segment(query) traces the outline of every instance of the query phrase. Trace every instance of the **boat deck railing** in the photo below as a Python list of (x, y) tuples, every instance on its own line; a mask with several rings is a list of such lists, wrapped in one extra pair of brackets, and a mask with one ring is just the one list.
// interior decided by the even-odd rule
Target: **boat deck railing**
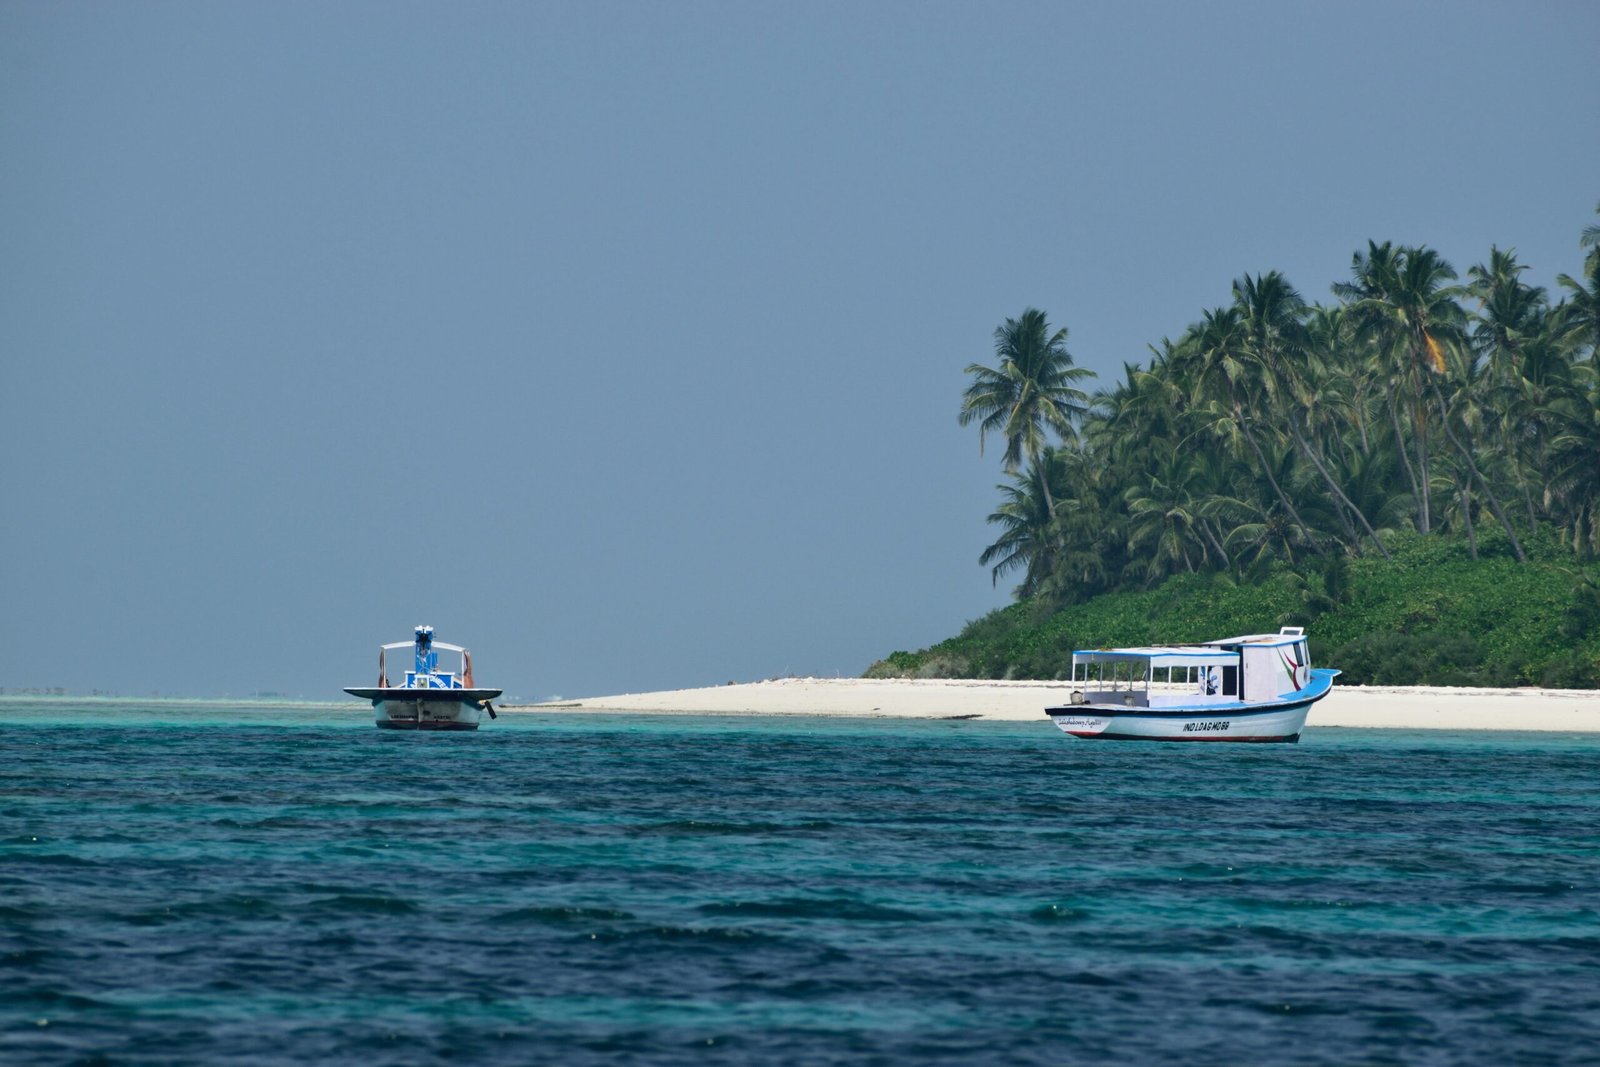
[(1153, 685), (1149, 687), (1094, 689), (1083, 689), (1085, 703), (1118, 705), (1129, 707), (1161, 708), (1210, 703), (1238, 702), (1237, 696), (1218, 693), (1207, 693), (1193, 686), (1185, 685)]
[(1118, 689), (1090, 689), (1083, 691), (1085, 703), (1120, 705), (1130, 707), (1150, 707), (1150, 700), (1148, 694), (1142, 690)]

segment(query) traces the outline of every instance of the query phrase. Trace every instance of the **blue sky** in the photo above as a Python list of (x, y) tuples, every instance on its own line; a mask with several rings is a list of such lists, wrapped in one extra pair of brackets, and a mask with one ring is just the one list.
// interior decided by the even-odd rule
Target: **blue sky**
[(722, 683), (788, 674), (855, 674), (892, 649), (926, 646), (1009, 599), (978, 563), (999, 481), (998, 454), (955, 423), (965, 364), (991, 361), (994, 326), (1034, 305), (1067, 327), (1076, 360), (1108, 378), (1226, 298), (1236, 275), (1279, 268), (1309, 297), (1323, 300), (1368, 238), (1432, 245), (1463, 272), (1496, 245), (1516, 247), (1538, 285), (1579, 269), (1578, 235), (1600, 201), (1599, 8), (1590, 3), (1102, 4), (780, 3), (350, 4), (7, 4), (0, 8), (0, 444), (6, 451), (0, 567), (0, 685), (205, 695), (271, 690), (317, 698), (372, 680), (376, 647), (425, 622), (473, 649), (480, 679), (527, 699)]

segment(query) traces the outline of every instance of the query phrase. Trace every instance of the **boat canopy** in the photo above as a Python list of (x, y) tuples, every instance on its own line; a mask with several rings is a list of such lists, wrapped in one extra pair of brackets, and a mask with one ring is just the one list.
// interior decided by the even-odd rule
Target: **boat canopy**
[(1076, 650), (1073, 655), (1074, 665), (1136, 661), (1147, 663), (1151, 668), (1206, 667), (1215, 666), (1225, 661), (1238, 661), (1236, 652), (1197, 646), (1152, 646), (1127, 648)]
[[(431, 641), (432, 648), (461, 653), (469, 651), (463, 647), (439, 641)], [(389, 650), (405, 648), (410, 649), (415, 647), (415, 641), (404, 641), (384, 644), (379, 647), (383, 650)]]
[[(410, 648), (414, 650), (414, 668), (405, 672), (403, 689), (450, 689), (473, 688), (473, 677), (470, 653), (465, 647), (433, 640), (433, 627), (424, 625), (415, 628), (413, 641), (380, 644), (379, 667), (379, 689), (391, 688), (387, 678), (386, 651)], [(461, 669), (459, 673), (438, 670), (438, 654), (440, 650), (458, 653), (461, 658)]]
[(1278, 634), (1268, 634), (1246, 635), (1204, 642), (1208, 646), (1238, 646), (1251, 645), (1267, 647), (1275, 647), (1292, 645), (1305, 640), (1304, 627), (1283, 627)]

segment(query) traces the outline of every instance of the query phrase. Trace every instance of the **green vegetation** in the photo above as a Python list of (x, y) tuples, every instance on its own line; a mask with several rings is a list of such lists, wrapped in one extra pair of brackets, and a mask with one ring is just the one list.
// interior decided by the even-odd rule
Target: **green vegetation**
[(1582, 278), (1560, 274), (1561, 300), (1525, 283), (1514, 251), (1495, 249), (1460, 282), (1457, 272), (1432, 249), (1372, 243), (1352, 257), (1349, 280), (1332, 285), (1335, 304), (1311, 304), (1278, 271), (1236, 279), (1231, 304), (1205, 311), (1178, 339), (1153, 347), (1149, 367), (1126, 364), (1122, 381), (1089, 397), (1076, 386), (1087, 377), (1043, 312), (1031, 308), (995, 331), (996, 366), (970, 365), (959, 420), (1004, 439), (1002, 499), (988, 519), (1001, 533), (979, 556), (995, 577), (1018, 574), (1017, 603), (969, 625), (959, 636), (920, 653), (896, 652), (871, 670), (878, 675), (1054, 677), (1067, 668), (1073, 646), (1193, 640), (1293, 623), (1308, 624), (1318, 659), (1367, 684), (1600, 685), (1600, 297), (1600, 227), (1589, 226), (1581, 236)]
[(1341, 684), (1600, 687), (1600, 563), (1574, 572), (1564, 548), (1547, 537), (1526, 546), (1531, 559), (1519, 563), (1504, 536), (1481, 536), (1475, 561), (1463, 539), (1406, 533), (1387, 538), (1393, 559), (1334, 557), (1295, 569), (1280, 566), (1255, 581), (1241, 583), (1222, 571), (1175, 575), (1151, 588), (1104, 594), (1054, 611), (1036, 602), (1017, 603), (970, 623), (959, 635), (920, 652), (896, 652), (867, 671), (873, 677), (1059, 678), (1067, 674), (1074, 648), (1195, 641), (1297, 625), (1306, 625), (1316, 664), (1342, 668)]

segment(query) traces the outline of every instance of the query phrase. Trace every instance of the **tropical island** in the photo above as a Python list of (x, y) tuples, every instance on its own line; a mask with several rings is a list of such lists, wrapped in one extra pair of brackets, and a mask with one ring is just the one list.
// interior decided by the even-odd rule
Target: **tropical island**
[(1044, 312), (1031, 307), (995, 330), (994, 362), (969, 365), (958, 419), (1001, 447), (1000, 501), (988, 519), (999, 535), (979, 555), (995, 580), (1019, 579), (1012, 602), (929, 649), (894, 652), (868, 669), (868, 678), (1054, 679), (1066, 668), (1074, 647), (1198, 640), (1285, 624), (1307, 626), (1315, 661), (1344, 669), (1342, 684), (1600, 688), (1600, 225), (1580, 234), (1581, 275), (1559, 274), (1557, 297), (1524, 281), (1515, 251), (1495, 247), (1463, 277), (1432, 248), (1368, 242), (1326, 304), (1310, 302), (1276, 270), (1235, 280), (1229, 305), (1206, 310), (1176, 338), (1153, 344), (1148, 365), (1126, 364), (1122, 381), (1096, 392)]

